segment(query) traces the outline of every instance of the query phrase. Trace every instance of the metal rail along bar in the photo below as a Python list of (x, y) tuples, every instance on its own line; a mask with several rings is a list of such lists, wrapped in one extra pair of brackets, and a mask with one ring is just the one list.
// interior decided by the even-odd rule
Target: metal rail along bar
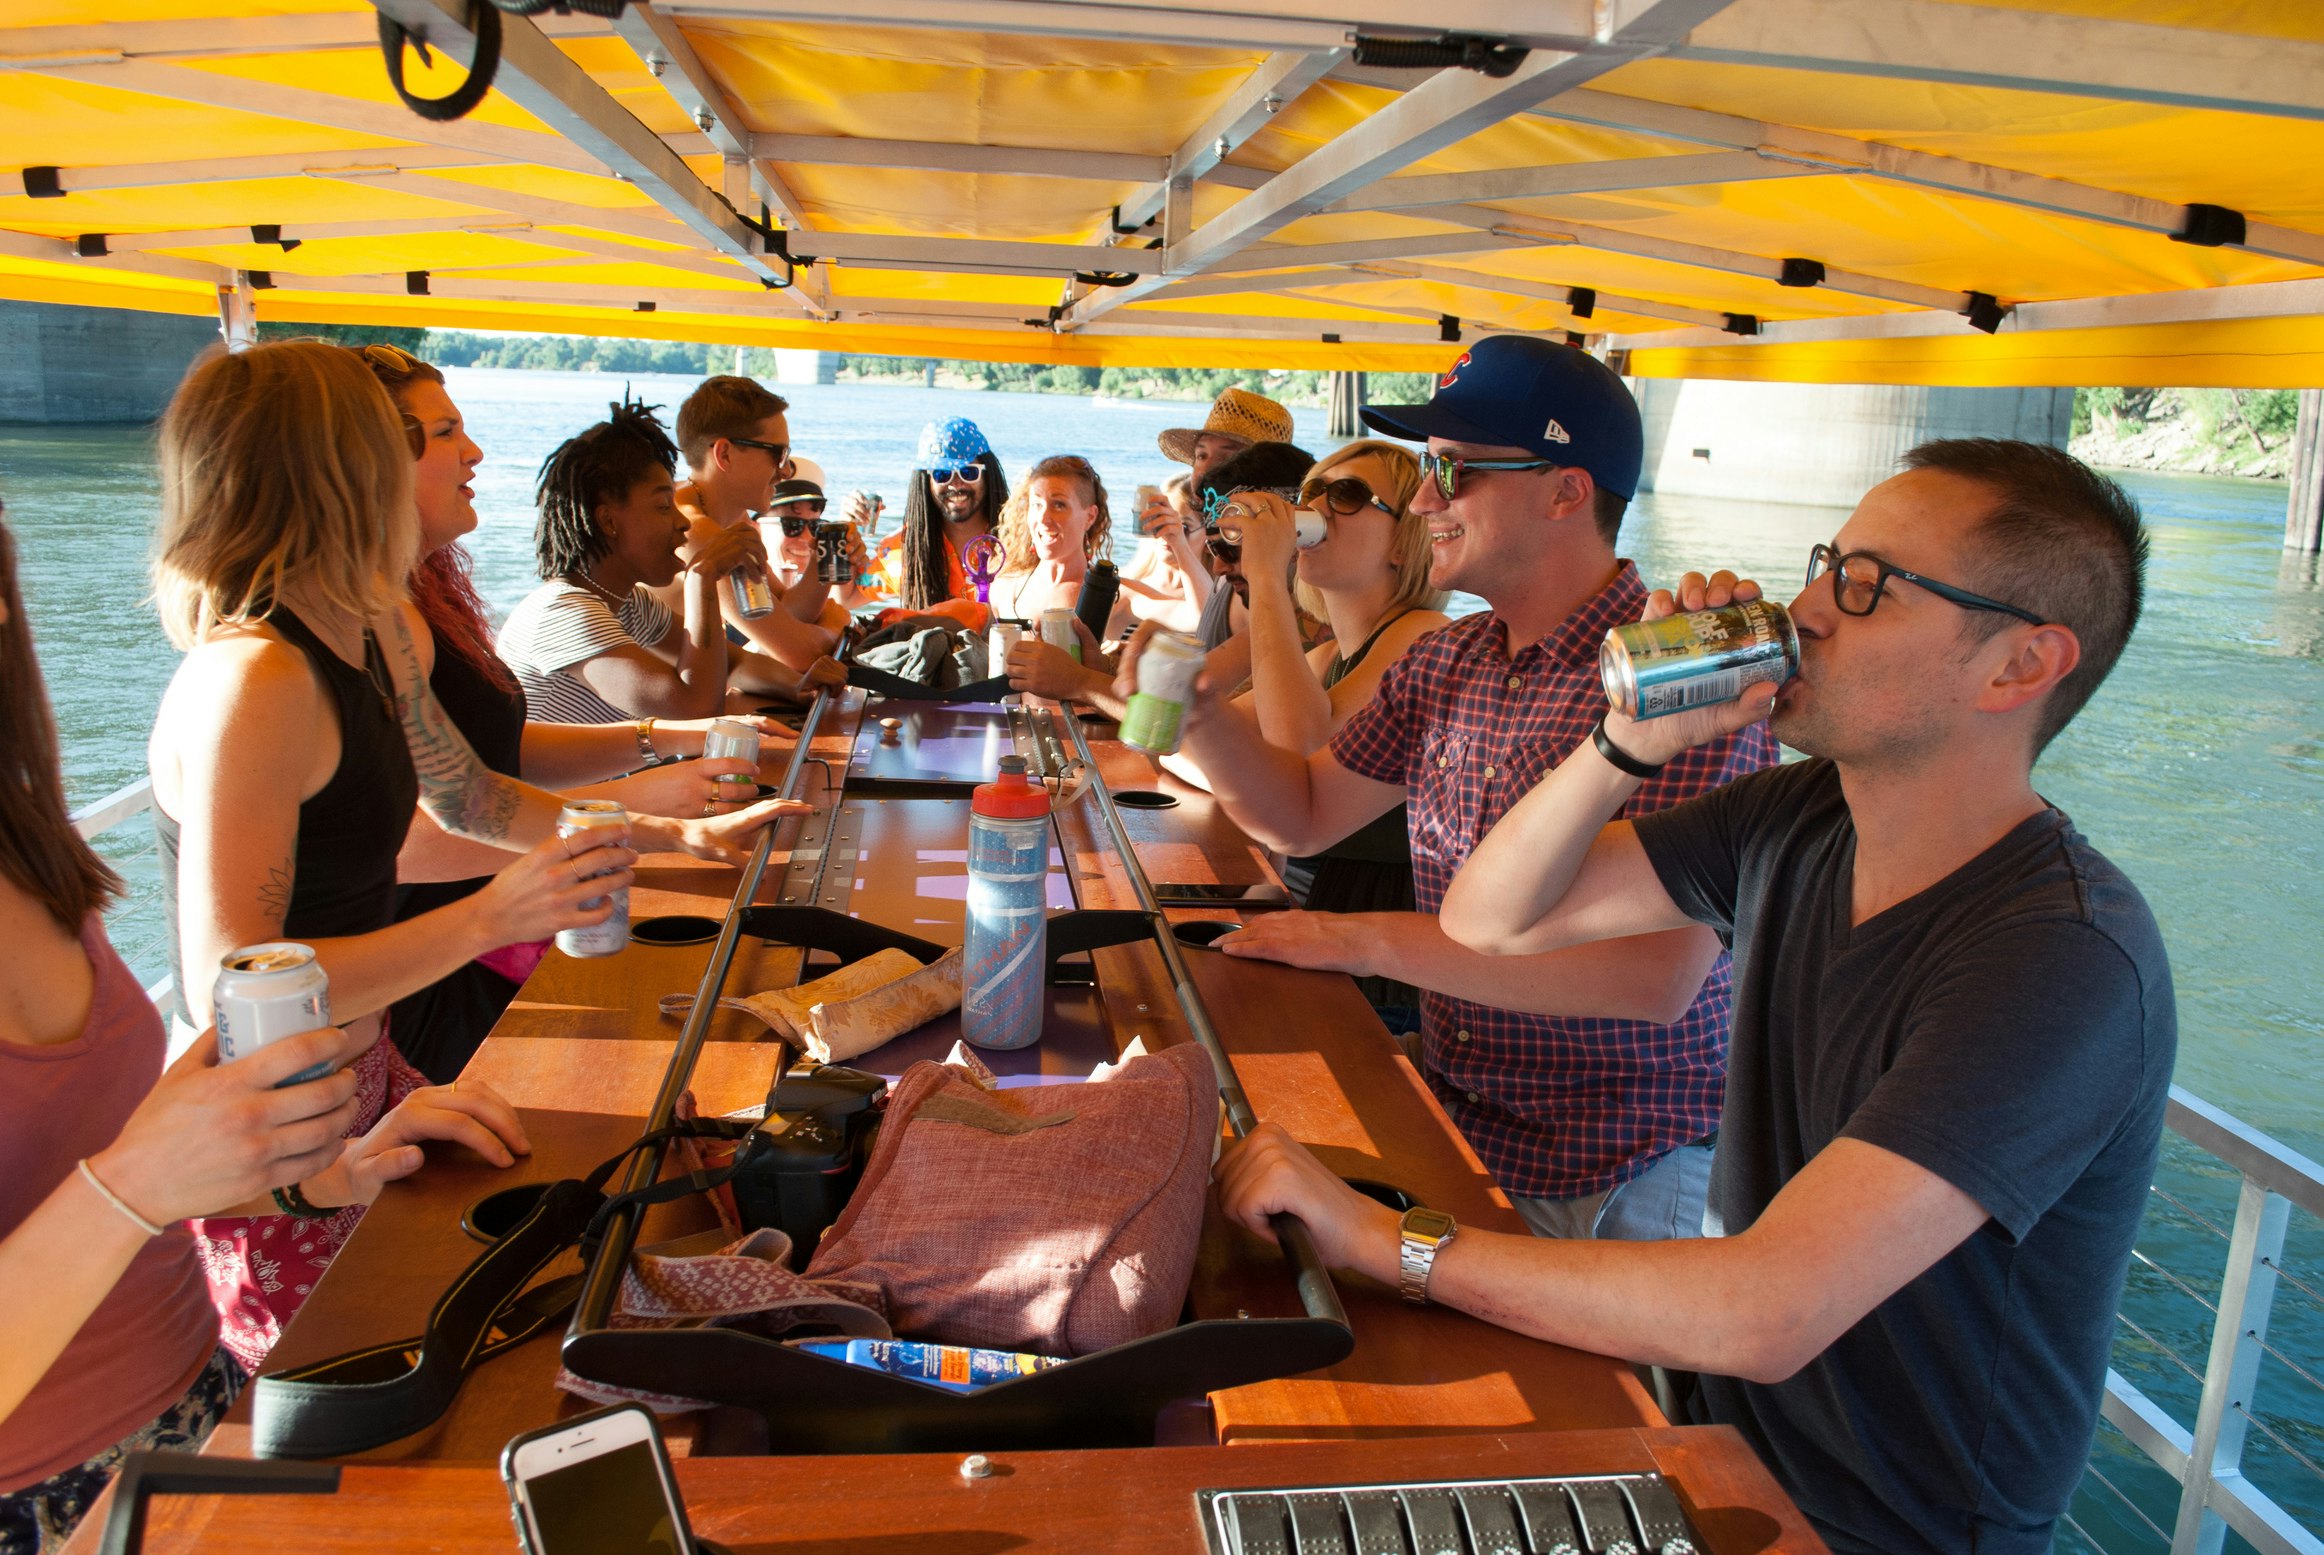
[[(1259, 1122), (1212, 1022), (1207, 1007), (1119, 815), (1105, 778), (1092, 758), (1078, 718), (1068, 709), (1046, 717), (1028, 710), (1026, 720), (1035, 750), (1046, 757), (1064, 754), (1054, 729), (1061, 722), (1070, 733), (1074, 759), (1103, 817), (1110, 837), (1151, 929), (1179, 1005), (1195, 1038), (1210, 1057), (1230, 1127), (1240, 1140)], [(1269, 1222), (1291, 1267), (1302, 1306), (1309, 1316), (1345, 1325), (1345, 1313), (1328, 1270), (1303, 1222), (1290, 1214), (1276, 1214)]]
[[(678, 1098), (686, 1090), (722, 993), (741, 931), (743, 914), (755, 898), (769, 858), (777, 825), (764, 827), (739, 882), (696, 991), (695, 998), (652, 1105), (643, 1132), (657, 1132), (673, 1123)], [(627, 1205), (611, 1214), (596, 1256), (590, 1260), (567, 1336), (604, 1326), (611, 1313), (644, 1211)], [(776, 797), (794, 800), (811, 757), (809, 751), (832, 696), (824, 690), (816, 696), (802, 724)], [(636, 1152), (614, 1192), (628, 1194), (652, 1184), (660, 1174), (668, 1147), (666, 1141)], [(777, 1063), (786, 1062), (790, 1048), (782, 1044)]]

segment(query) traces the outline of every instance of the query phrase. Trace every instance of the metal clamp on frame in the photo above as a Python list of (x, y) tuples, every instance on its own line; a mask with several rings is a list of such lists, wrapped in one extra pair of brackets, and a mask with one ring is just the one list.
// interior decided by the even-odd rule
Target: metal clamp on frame
[[(1180, 1007), (1195, 1038), (1211, 1059), (1230, 1127), (1238, 1140), (1248, 1135), (1259, 1123), (1247, 1098), (1120, 817), (1109, 789), (1090, 752), (1078, 718), (1067, 711), (1062, 718), (1071, 735), (1074, 751), (1143, 912), (1148, 919)], [(1276, 1214), (1270, 1223), (1288, 1263), (1292, 1266), (1300, 1301), (1308, 1316), (1344, 1325), (1347, 1321), (1334, 1284), (1305, 1224), (1293, 1215)]]

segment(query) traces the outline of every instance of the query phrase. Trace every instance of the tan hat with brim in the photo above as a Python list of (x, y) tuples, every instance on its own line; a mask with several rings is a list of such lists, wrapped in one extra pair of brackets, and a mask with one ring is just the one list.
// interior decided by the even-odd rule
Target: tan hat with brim
[(1286, 408), (1268, 397), (1232, 387), (1219, 393), (1202, 428), (1181, 428), (1162, 431), (1157, 438), (1161, 451), (1173, 461), (1192, 465), (1195, 441), (1205, 433), (1235, 436), (1251, 443), (1291, 441), (1294, 422)]

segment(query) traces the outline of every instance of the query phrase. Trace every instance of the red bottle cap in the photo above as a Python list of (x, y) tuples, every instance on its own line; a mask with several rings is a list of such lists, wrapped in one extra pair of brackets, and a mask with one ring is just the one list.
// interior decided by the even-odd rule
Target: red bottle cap
[(991, 783), (977, 786), (973, 792), (972, 809), (975, 814), (1003, 818), (1046, 818), (1051, 812), (1051, 799), (1046, 789), (1029, 782), (1025, 758), (1013, 755), (1001, 758), (997, 778)]

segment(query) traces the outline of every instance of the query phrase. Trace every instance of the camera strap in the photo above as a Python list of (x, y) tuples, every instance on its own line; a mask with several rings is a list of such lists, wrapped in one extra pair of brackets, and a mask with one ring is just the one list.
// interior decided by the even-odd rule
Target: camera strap
[(676, 1138), (738, 1139), (750, 1132), (750, 1123), (702, 1118), (648, 1133), (582, 1178), (550, 1182), (519, 1221), (485, 1248), (436, 1300), (421, 1335), (357, 1349), (321, 1361), (262, 1376), (253, 1384), (252, 1449), (259, 1458), (326, 1458), (362, 1452), (423, 1430), (443, 1416), (472, 1368), (566, 1320), (580, 1292), (580, 1275), (534, 1284), (541, 1271), (574, 1246), (593, 1247), (607, 1219), (620, 1208), (667, 1202), (715, 1187), (733, 1174), (732, 1166), (667, 1178), (630, 1194), (606, 1195), (603, 1185), (634, 1152)]

